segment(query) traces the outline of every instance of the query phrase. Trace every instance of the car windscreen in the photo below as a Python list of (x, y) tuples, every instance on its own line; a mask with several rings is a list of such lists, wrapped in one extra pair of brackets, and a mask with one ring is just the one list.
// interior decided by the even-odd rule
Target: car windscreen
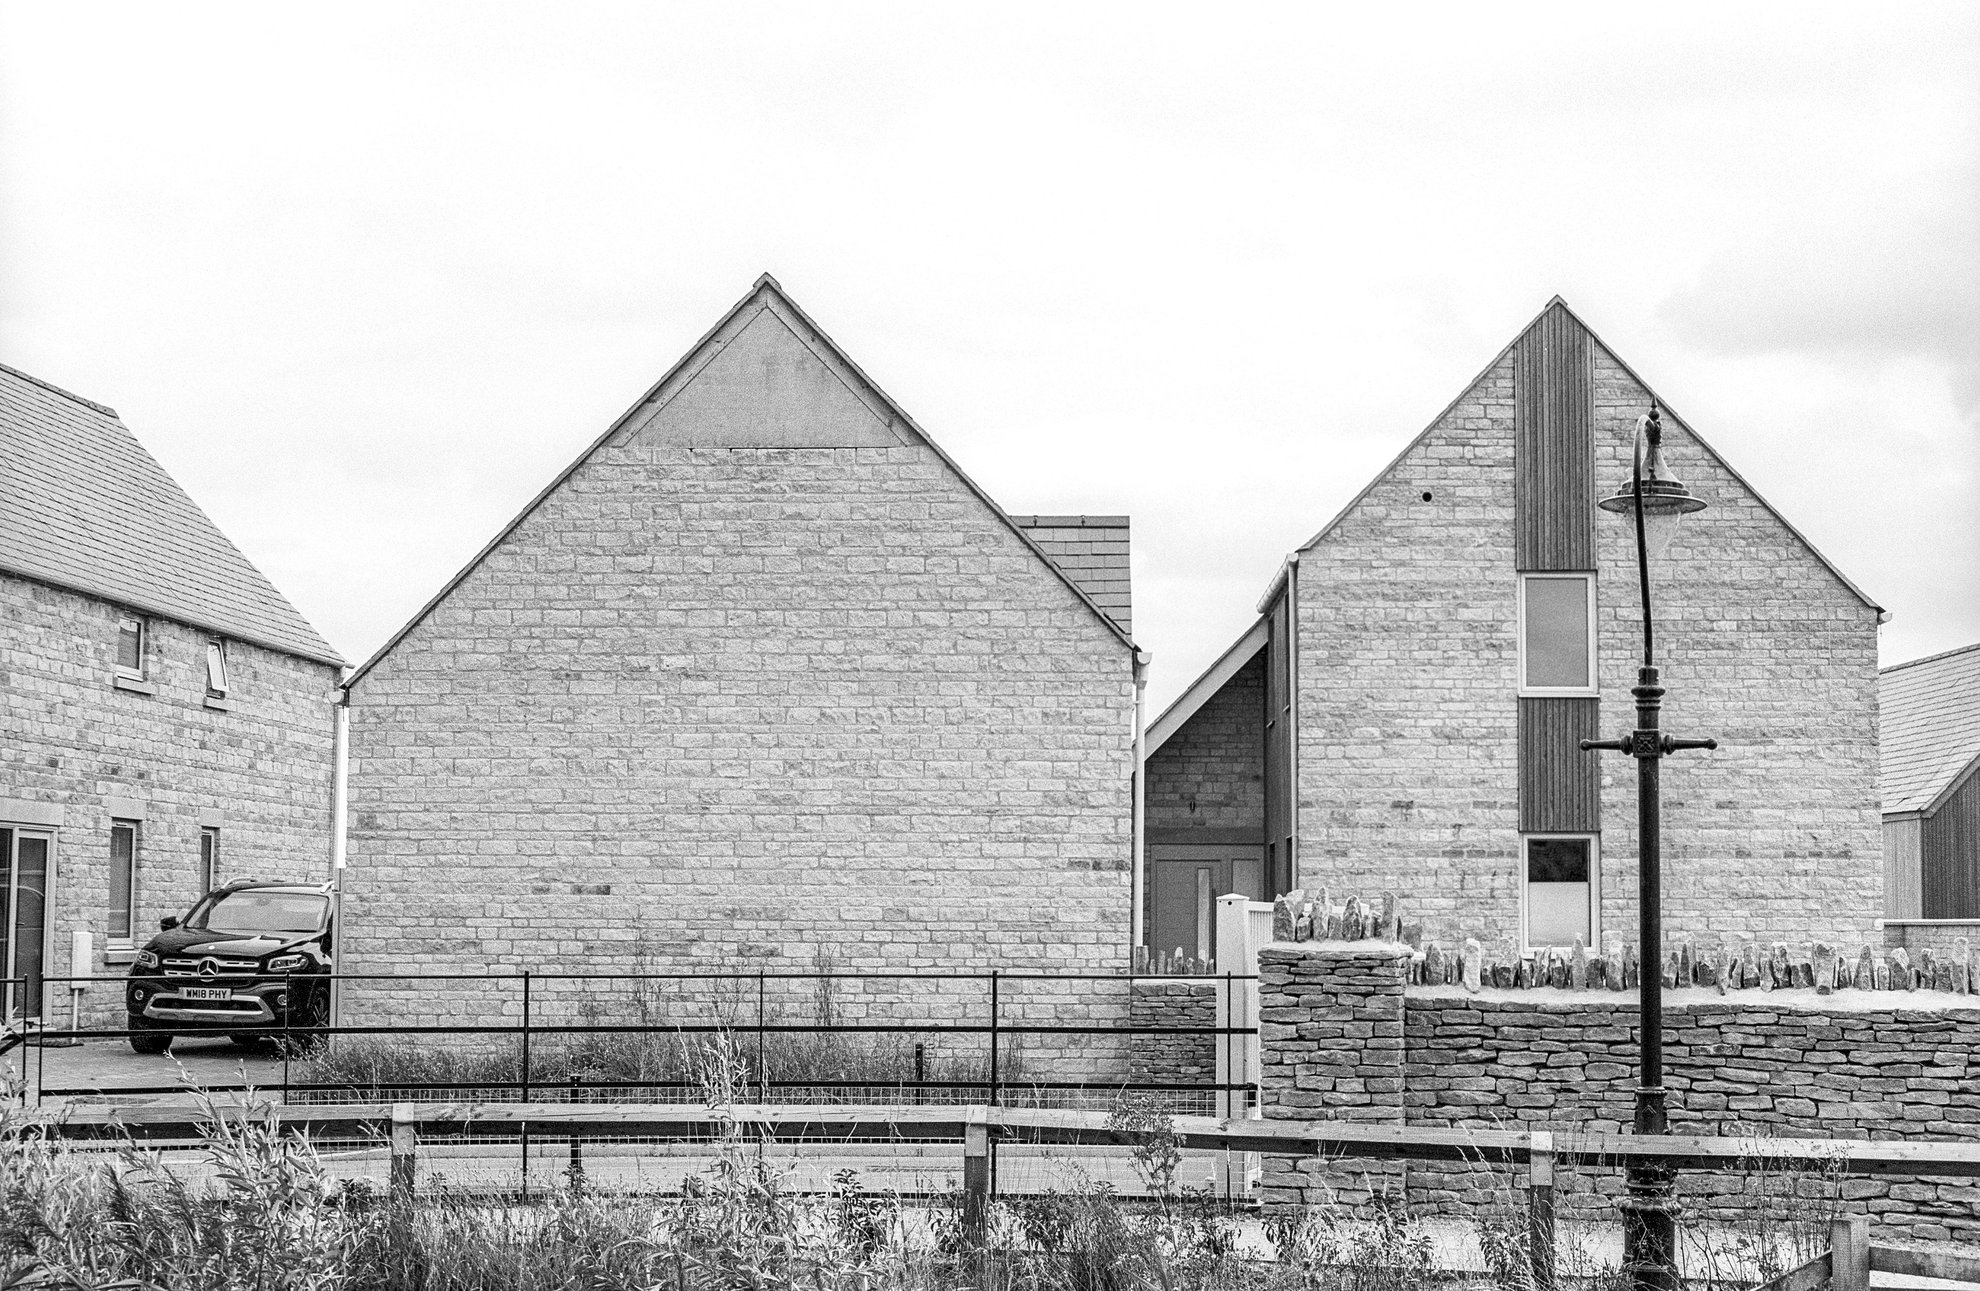
[(321, 894), (248, 889), (225, 894), (196, 911), (188, 921), (188, 926), (213, 932), (239, 934), (278, 933), (310, 933), (320, 929), (329, 899)]

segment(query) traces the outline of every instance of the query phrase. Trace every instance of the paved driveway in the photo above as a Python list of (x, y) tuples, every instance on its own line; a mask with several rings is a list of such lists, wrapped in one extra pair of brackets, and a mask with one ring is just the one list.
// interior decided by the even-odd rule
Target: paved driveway
[(77, 1046), (29, 1046), (6, 1055), (5, 1065), (17, 1079), (25, 1070), (30, 1104), (38, 1098), (46, 1105), (73, 1099), (138, 1103), (169, 1097), (188, 1080), (204, 1086), (251, 1084), (279, 1093), (287, 1065), (272, 1045), (239, 1046), (223, 1037), (211, 1039), (181, 1037), (164, 1056), (141, 1056), (122, 1040), (87, 1041)]

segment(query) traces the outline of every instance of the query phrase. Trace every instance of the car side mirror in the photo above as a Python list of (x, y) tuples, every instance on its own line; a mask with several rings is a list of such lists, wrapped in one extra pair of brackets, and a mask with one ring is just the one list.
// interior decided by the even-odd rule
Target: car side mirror
[(182, 921), (182, 916), (174, 914), (169, 914), (159, 918), (159, 926), (161, 930), (170, 930), (179, 926)]

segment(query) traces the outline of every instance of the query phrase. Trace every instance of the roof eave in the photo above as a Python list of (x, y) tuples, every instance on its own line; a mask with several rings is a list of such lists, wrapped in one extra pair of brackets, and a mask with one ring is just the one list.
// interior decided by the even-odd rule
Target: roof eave
[(1268, 620), (1260, 618), (1228, 648), (1164, 710), (1148, 728), (1144, 740), (1144, 761), (1151, 756), (1186, 723), (1247, 664), (1266, 646), (1269, 629)]
[(109, 594), (101, 589), (0, 563), (0, 573), (44, 584), (109, 604), (122, 606), (147, 616), (181, 624), (227, 639), (239, 641), (292, 657), (341, 669), (348, 668), (348, 663), (333, 650), (321, 653), (276, 641), (238, 626), (195, 617), (136, 598)]

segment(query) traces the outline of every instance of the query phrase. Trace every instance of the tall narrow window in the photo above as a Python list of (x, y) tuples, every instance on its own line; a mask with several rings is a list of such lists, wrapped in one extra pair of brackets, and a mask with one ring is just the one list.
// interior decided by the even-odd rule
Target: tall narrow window
[(117, 650), (117, 671), (119, 676), (141, 681), (144, 677), (145, 647), (145, 625), (142, 619), (126, 615), (120, 620)]
[(1527, 947), (1567, 947), (1579, 937), (1584, 946), (1596, 946), (1599, 933), (1599, 873), (1596, 840), (1591, 836), (1529, 836), (1524, 840), (1526, 873), (1524, 919)]
[(109, 919), (108, 936), (112, 942), (129, 942), (133, 937), (136, 896), (136, 873), (138, 858), (138, 821), (113, 820), (111, 828), (109, 879)]
[(209, 697), (225, 698), (228, 692), (228, 670), (224, 644), (219, 641), (207, 641), (206, 648), (207, 693)]
[(1587, 574), (1522, 574), (1519, 584), (1519, 694), (1531, 696), (1568, 695), (1595, 696), (1594, 577)]
[(220, 869), (220, 833), (218, 827), (206, 827), (201, 829), (199, 860), (199, 892), (202, 896), (218, 885)]

